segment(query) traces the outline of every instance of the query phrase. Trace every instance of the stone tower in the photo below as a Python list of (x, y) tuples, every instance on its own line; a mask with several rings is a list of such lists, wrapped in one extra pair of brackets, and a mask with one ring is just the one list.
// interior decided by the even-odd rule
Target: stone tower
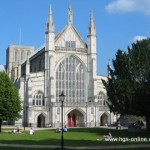
[(21, 77), (21, 63), (29, 57), (29, 55), (33, 54), (34, 52), (34, 47), (32, 46), (21, 46), (15, 45), (12, 45), (8, 46), (8, 47), (6, 51), (6, 70), (9, 76), (12, 80), (13, 81), (14, 81), (20, 77)]

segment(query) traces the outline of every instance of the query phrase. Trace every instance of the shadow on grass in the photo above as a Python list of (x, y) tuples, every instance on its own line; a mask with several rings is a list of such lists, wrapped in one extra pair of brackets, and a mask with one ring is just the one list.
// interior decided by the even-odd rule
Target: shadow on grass
[(145, 137), (150, 138), (150, 131), (145, 130), (141, 130), (141, 132), (137, 132), (133, 133), (134, 132), (130, 132), (126, 129), (122, 130), (109, 129), (105, 128), (72, 128), (68, 130), (71, 132), (83, 132), (94, 133), (98, 135), (98, 136), (102, 136), (107, 135), (110, 131), (112, 135), (116, 137), (139, 137), (137, 136), (141, 137)]

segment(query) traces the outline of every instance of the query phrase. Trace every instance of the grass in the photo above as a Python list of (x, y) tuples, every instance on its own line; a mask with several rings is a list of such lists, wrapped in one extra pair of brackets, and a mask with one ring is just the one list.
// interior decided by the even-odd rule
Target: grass
[[(148, 138), (150, 139), (150, 132), (148, 132), (144, 130), (142, 132), (136, 133), (131, 133), (126, 130), (114, 130), (110, 129), (94, 128), (72, 128), (67, 131), (69, 132), (64, 132), (64, 146), (92, 146), (111, 145), (115, 145), (119, 144), (123, 145), (130, 144), (141, 144), (145, 143), (146, 144), (150, 144), (150, 140), (149, 142), (124, 142), (110, 142), (102, 140), (104, 135), (108, 134), (110, 131), (113, 137), (130, 138), (135, 138), (139, 137)], [(34, 135), (29, 135), (29, 131), (26, 131), (22, 134), (13, 134), (6, 132), (4, 132), (0, 133), (0, 143), (7, 144), (18, 144), (37, 145), (57, 145), (59, 146), (61, 142), (61, 133), (56, 133), (55, 130), (51, 129), (47, 130), (37, 130)], [(5, 148), (5, 150), (9, 150), (9, 148)], [(26, 150), (26, 148), (22, 148), (22, 150)], [(45, 149), (41, 149), (43, 150), (47, 150), (46, 147)], [(2, 147), (0, 147), (0, 150), (2, 150)], [(14, 149), (12, 147), (11, 150), (13, 150)], [(18, 149), (16, 148), (14, 148), (16, 150)], [(31, 149), (35, 150), (32, 148), (31, 148)]]

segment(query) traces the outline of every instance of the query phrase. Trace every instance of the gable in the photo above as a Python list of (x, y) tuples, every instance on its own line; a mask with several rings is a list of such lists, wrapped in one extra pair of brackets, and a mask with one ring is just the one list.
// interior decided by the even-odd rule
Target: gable
[(77, 31), (73, 26), (74, 25), (69, 25), (65, 27), (62, 32), (57, 35), (55, 39), (55, 46), (58, 47), (65, 48), (65, 47), (81, 49), (82, 48), (86, 48), (86, 44), (82, 39), (78, 32)]

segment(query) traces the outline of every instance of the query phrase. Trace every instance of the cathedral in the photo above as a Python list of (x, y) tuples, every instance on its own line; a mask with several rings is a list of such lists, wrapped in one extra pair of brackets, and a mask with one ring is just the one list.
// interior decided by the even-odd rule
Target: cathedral
[[(116, 119), (115, 115), (111, 113), (107, 104), (107, 95), (101, 79), (107, 80), (107, 76), (103, 76), (97, 75), (97, 63), (96, 32), (96, 28), (94, 22), (93, 13), (90, 14), (87, 39), (87, 43), (83, 40), (79, 33), (73, 24), (73, 12), (71, 6), (68, 7), (68, 24), (57, 34), (55, 34), (55, 26), (53, 21), (52, 10), (50, 7), (45, 30), (45, 43), (36, 50), (33, 46), (28, 46), (12, 45), (8, 46), (6, 54), (6, 70), (9, 76), (17, 87), (18, 88), (23, 109), (21, 113), (22, 118), (16, 121), (14, 125), (21, 126), (46, 127), (61, 127), (62, 121), (63, 119), (63, 124), (69, 127), (97, 127), (107, 125), (115, 121)], [(63, 104), (63, 116), (62, 113), (62, 103), (60, 100), (60, 94), (63, 92), (65, 96)]]

